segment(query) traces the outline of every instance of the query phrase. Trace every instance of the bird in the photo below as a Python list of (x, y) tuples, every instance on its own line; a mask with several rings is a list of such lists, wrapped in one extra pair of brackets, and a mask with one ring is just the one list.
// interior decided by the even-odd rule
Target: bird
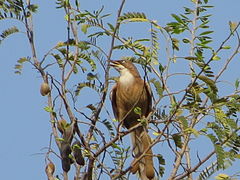
[[(128, 129), (135, 127), (139, 125), (138, 127), (131, 132), (131, 136), (133, 149), (134, 159), (131, 165), (132, 166), (130, 171), (134, 174), (138, 173), (140, 180), (153, 180), (155, 175), (154, 173), (153, 152), (149, 147), (151, 143), (151, 139), (147, 132), (147, 128), (139, 124), (141, 123), (139, 119), (143, 118), (148, 116), (151, 111), (152, 107), (152, 95), (150, 87), (147, 82), (142, 79), (136, 67), (131, 61), (127, 60), (110, 60), (110, 66), (115, 68), (120, 74), (119, 78), (116, 83), (111, 90), (110, 97), (114, 116), (120, 123), (122, 122), (123, 126)], [(143, 157), (139, 161), (137, 157), (141, 156), (146, 149), (149, 149)], [(135, 111), (136, 108), (140, 109), (140, 113)]]

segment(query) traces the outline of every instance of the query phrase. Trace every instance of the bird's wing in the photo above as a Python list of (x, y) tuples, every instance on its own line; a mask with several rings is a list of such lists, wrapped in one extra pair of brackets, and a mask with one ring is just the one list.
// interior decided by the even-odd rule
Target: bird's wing
[(147, 99), (148, 104), (147, 115), (151, 112), (152, 108), (152, 92), (150, 86), (147, 82), (144, 82), (145, 84), (147, 96), (148, 101)]
[(118, 119), (118, 113), (119, 115), (117, 106), (116, 101), (116, 96), (117, 84), (115, 84), (112, 89), (110, 93), (110, 98), (112, 105), (113, 112), (116, 119)]

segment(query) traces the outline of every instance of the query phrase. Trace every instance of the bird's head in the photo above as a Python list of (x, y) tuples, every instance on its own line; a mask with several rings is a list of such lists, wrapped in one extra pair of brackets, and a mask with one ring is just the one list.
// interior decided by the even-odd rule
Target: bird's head
[(110, 66), (114, 67), (121, 75), (123, 75), (127, 73), (129, 73), (133, 75), (134, 76), (140, 76), (138, 71), (137, 69), (131, 61), (127, 60), (110, 60)]

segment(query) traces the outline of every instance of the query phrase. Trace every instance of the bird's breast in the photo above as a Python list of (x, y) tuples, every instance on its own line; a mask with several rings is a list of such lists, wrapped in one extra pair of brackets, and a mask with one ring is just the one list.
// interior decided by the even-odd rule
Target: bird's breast
[(124, 120), (124, 125), (127, 129), (137, 124), (140, 117), (139, 114), (134, 113), (134, 109), (137, 107), (141, 108), (142, 115), (147, 115), (148, 104), (147, 100), (146, 91), (142, 83), (138, 82), (139, 83), (133, 83), (132, 85), (122, 86), (121, 83), (118, 86), (116, 93), (116, 104), (118, 108), (118, 119), (122, 120), (123, 118)]
[(117, 94), (117, 98), (119, 103), (123, 104), (127, 107), (139, 106), (141, 104), (146, 102), (146, 94), (144, 86), (140, 82), (136, 82), (128, 83), (129, 84), (119, 82), (119, 84)]

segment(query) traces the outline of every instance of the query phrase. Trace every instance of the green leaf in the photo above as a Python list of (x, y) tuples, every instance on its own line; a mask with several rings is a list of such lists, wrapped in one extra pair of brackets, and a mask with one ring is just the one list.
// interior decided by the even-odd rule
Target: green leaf
[(89, 27), (90, 27), (89, 24), (82, 24), (81, 27), (81, 31), (85, 34), (86, 34)]
[(109, 131), (111, 135), (112, 136), (116, 135), (115, 134), (113, 130), (113, 127), (111, 123), (106, 119), (102, 121), (104, 122), (103, 123)]
[(207, 31), (200, 33), (199, 37), (200, 36), (201, 36), (213, 33), (215, 31)]
[(30, 60), (30, 58), (28, 57), (23, 57), (21, 58), (17, 61), (17, 62), (21, 64)]
[(223, 147), (221, 145), (217, 144), (215, 144), (214, 147), (215, 147), (215, 151), (217, 156), (217, 162), (218, 168), (223, 168), (224, 166), (224, 161), (225, 157)]
[(17, 62), (19, 63), (17, 64), (16, 64), (14, 68), (15, 68), (16, 71), (14, 72), (17, 74), (21, 74), (22, 72), (23, 67), (23, 63), (30, 61), (30, 57), (24, 57), (20, 58)]
[(159, 69), (160, 73), (163, 73), (166, 68), (167, 67), (164, 67), (160, 62), (159, 64)]
[(213, 103), (214, 103), (217, 98), (217, 93), (216, 92), (212, 92), (214, 91), (209, 87), (205, 89), (204, 89), (203, 93), (207, 95)]
[(188, 124), (187, 119), (183, 116), (179, 116), (178, 119), (180, 122), (183, 128), (183, 130), (187, 129), (188, 128)]
[(210, 87), (214, 94), (215, 92), (215, 95), (218, 91), (217, 87), (214, 81), (211, 79), (205, 76), (199, 76), (198, 78), (204, 82)]
[(118, 148), (116, 149), (121, 150), (121, 148), (115, 143), (113, 143), (112, 146), (114, 148)]
[(198, 60), (198, 57), (190, 56), (186, 57), (184, 57), (184, 59), (189, 60)]
[(145, 22), (149, 20), (147, 19), (145, 14), (144, 13), (136, 12), (127, 12), (129, 13), (125, 13), (117, 19), (119, 20), (117, 21), (121, 22), (125, 21), (134, 22)]
[(160, 82), (158, 81), (154, 78), (149, 81), (154, 85), (154, 86), (156, 90), (158, 95), (161, 97), (162, 97), (163, 93), (163, 89)]
[(80, 7), (79, 2), (78, 0), (75, 0), (75, 4), (78, 9)]
[(175, 108), (177, 105), (176, 97), (174, 95), (170, 97), (171, 104), (172, 108)]
[(77, 45), (83, 52), (83, 50), (87, 50), (91, 47), (89, 47), (89, 43), (85, 41), (79, 41)]
[(36, 13), (38, 8), (38, 5), (34, 4), (30, 4), (27, 8), (32, 12)]
[(114, 118), (111, 120), (114, 122), (118, 122), (118, 120)]
[(179, 40), (175, 38), (172, 38), (172, 45), (173, 49), (177, 49), (175, 50), (179, 51)]
[(199, 131), (195, 130), (197, 129), (191, 128), (186, 128), (185, 131), (185, 133), (189, 134), (193, 134), (196, 138), (197, 137), (200, 135)]
[(102, 90), (102, 88), (95, 85), (94, 81), (92, 82), (85, 82), (79, 83), (75, 91), (75, 96), (78, 96), (79, 95), (81, 90), (85, 87), (91, 88), (92, 89), (96, 91), (97, 92), (101, 92)]
[(236, 78), (235, 85), (236, 91), (239, 87), (240, 82), (238, 78), (237, 80)]
[(215, 55), (215, 57), (214, 55), (212, 59), (216, 61), (220, 60), (221, 58), (219, 56)]
[(214, 173), (218, 171), (217, 167), (217, 163), (215, 162), (213, 163), (209, 166), (207, 167), (202, 171), (197, 179), (200, 180), (205, 180), (210, 179), (210, 178)]
[(21, 75), (21, 71), (15, 71), (14, 73), (18, 75)]
[(175, 14), (171, 14), (172, 17), (178, 22), (182, 24), (184, 24), (184, 22), (179, 16)]
[(20, 70), (22, 69), (22, 65), (20, 64), (16, 64), (15, 67), (15, 69)]
[(167, 164), (165, 162), (165, 160), (161, 154), (158, 154), (157, 156), (159, 164), (163, 165)]
[(81, 59), (86, 60), (91, 67), (91, 69), (93, 72), (96, 68), (96, 64), (93, 59), (91, 59), (89, 54), (79, 53), (79, 54), (78, 58)]
[[(200, 7), (207, 8), (213, 8), (215, 6), (208, 5), (204, 5)], [(208, 16), (210, 16), (209, 14)]]
[(207, 134), (207, 137), (211, 140), (214, 145), (218, 140), (215, 135), (211, 134)]
[(158, 136), (162, 133), (157, 132), (153, 132), (154, 137), (155, 136)]
[(185, 43), (190, 43), (190, 40), (186, 38), (185, 37), (182, 41)]
[(238, 23), (236, 22), (229, 21), (230, 31), (233, 33), (236, 29), (238, 25)]
[(180, 148), (182, 148), (182, 144), (181, 135), (178, 133), (174, 134), (173, 133), (172, 137), (176, 146)]
[(228, 98), (220, 98), (218, 99), (217, 99), (214, 101), (214, 105), (218, 106), (222, 106), (223, 105), (227, 102), (228, 102)]
[(0, 43), (9, 36), (15, 33), (19, 32), (19, 29), (15, 26), (12, 27), (7, 29), (3, 31), (0, 35), (0, 37), (3, 39), (0, 39)]
[(231, 180), (230, 176), (229, 176), (226, 174), (220, 173), (222, 174), (219, 174), (216, 176), (215, 177), (216, 180)]
[(63, 142), (66, 141), (62, 138), (56, 138), (57, 141)]
[(107, 24), (113, 33), (115, 30), (115, 29), (113, 25), (109, 23), (107, 23)]
[(216, 108), (214, 109), (215, 111), (215, 116), (218, 121), (219, 119), (219, 123), (220, 121), (225, 127), (227, 124), (226, 117), (227, 119), (227, 117), (224, 111), (220, 108)]
[(144, 38), (143, 39), (139, 39), (134, 42), (143, 42), (150, 41), (150, 39)]
[(43, 109), (47, 112), (53, 113), (54, 112), (52, 108), (52, 107), (47, 106)]
[(134, 113), (141, 116), (142, 112), (140, 107), (136, 107), (135, 109), (134, 107)]
[(87, 75), (87, 80), (89, 80), (89, 81), (93, 80), (97, 78), (97, 74), (89, 73)]
[(64, 67), (63, 66), (63, 61), (59, 54), (51, 54), (56, 60), (60, 68)]
[(158, 154), (157, 157), (159, 163), (159, 167), (158, 172), (161, 177), (163, 177), (165, 170), (165, 168), (163, 167), (165, 164), (165, 160), (161, 154)]
[(68, 21), (70, 20), (70, 15), (68, 14), (67, 13), (64, 17), (65, 20)]
[(231, 127), (233, 129), (237, 129), (238, 127), (238, 126), (235, 120), (233, 119), (227, 118), (227, 125)]
[(80, 145), (79, 144), (75, 144), (71, 147), (74, 149), (81, 149)]
[(147, 47), (140, 43), (135, 41), (136, 42), (130, 43), (129, 42), (129, 46), (133, 47), (142, 51), (146, 53), (146, 51), (144, 51), (148, 48)]
[(222, 49), (231, 49), (231, 46), (223, 46)]

